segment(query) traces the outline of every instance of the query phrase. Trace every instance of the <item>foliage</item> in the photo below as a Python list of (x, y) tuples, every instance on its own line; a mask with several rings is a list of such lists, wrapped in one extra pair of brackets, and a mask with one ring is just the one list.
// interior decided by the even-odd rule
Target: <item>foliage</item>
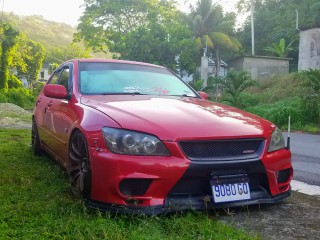
[(309, 90), (308, 95), (307, 93), (304, 97), (304, 108), (308, 110), (307, 116), (309, 117), (312, 122), (318, 124), (320, 128), (320, 70), (315, 70), (311, 69), (308, 71), (302, 71), (304, 72), (300, 73), (306, 77), (305, 79), (304, 86), (306, 86)]
[(197, 0), (195, 8), (191, 6), (191, 10), (190, 17), (192, 22), (191, 26), (193, 30), (195, 38), (195, 44), (200, 50), (204, 49), (206, 56), (208, 49), (210, 52), (211, 49), (215, 51), (216, 76), (218, 76), (220, 69), (221, 50), (226, 50), (239, 51), (241, 47), (241, 43), (235, 38), (231, 36), (233, 33), (235, 22), (235, 14), (224, 14), (221, 6), (217, 5), (213, 5), (212, 0)]
[(15, 75), (11, 74), (9, 79), (8, 82), (8, 86), (9, 90), (11, 88), (20, 88), (24, 87), (22, 85), (22, 83)]
[(25, 37), (20, 43), (20, 45), (18, 49), (20, 56), (21, 59), (23, 63), (16, 66), (17, 68), (17, 76), (20, 78), (25, 78), (28, 82), (30, 87), (32, 87), (34, 82), (37, 80), (39, 72), (40, 72), (44, 58), (45, 52), (44, 48), (41, 43), (34, 42), (33, 40), (28, 39)]
[(17, 88), (22, 87), (22, 82), (17, 78), (24, 78), (29, 82), (29, 86), (32, 86), (32, 83), (36, 80), (40, 70), (42, 66), (42, 62), (44, 58), (44, 49), (42, 45), (29, 39), (23, 34), (19, 32), (9, 23), (4, 23), (0, 26), (1, 34), (0, 34), (3, 39), (1, 46), (1, 60), (0, 85), (0, 89)]
[(63, 48), (67, 46), (71, 43), (73, 39), (73, 35), (75, 32), (75, 28), (64, 23), (60, 23), (51, 21), (45, 19), (41, 16), (37, 15), (31, 16), (19, 16), (12, 13), (3, 13), (3, 17), (4, 21), (12, 23), (18, 31), (26, 35), (28, 39), (38, 42), (45, 46), (45, 50), (48, 52), (56, 48)]
[(302, 74), (306, 76), (305, 86), (313, 90), (313, 93), (319, 96), (320, 96), (320, 70), (318, 69), (312, 70), (314, 69), (310, 69), (307, 71), (303, 71)]
[[(292, 73), (287, 75), (277, 76), (268, 79), (264, 79), (239, 94), (239, 100), (241, 103), (241, 107), (248, 111), (265, 118), (276, 124), (283, 129), (287, 129), (288, 117), (291, 116), (292, 125), (292, 129), (306, 131), (314, 133), (320, 132), (320, 114), (320, 102), (312, 88), (308, 84), (308, 80), (306, 72), (301, 73)], [(231, 104), (229, 101), (227, 104)]]
[(68, 60), (78, 58), (90, 58), (91, 56), (89, 52), (89, 50), (84, 50), (80, 45), (75, 43), (72, 43), (64, 47), (63, 46), (52, 49), (51, 51), (47, 53), (45, 58), (45, 62), (50, 64), (50, 68), (52, 65), (53, 70), (62, 63)]
[(167, 66), (174, 70), (181, 71), (186, 70), (188, 73), (194, 70), (195, 64), (190, 60), (194, 55), (195, 49), (192, 43), (191, 34), (184, 19), (178, 12), (173, 2), (168, 0), (156, 0), (152, 1), (144, 0), (128, 0), (124, 1), (116, 0), (111, 0), (105, 1), (100, 0), (94, 1), (86, 0), (84, 14), (81, 18), (75, 36), (75, 41), (84, 40), (87, 46), (96, 51), (109, 51), (114, 53), (113, 58), (125, 59), (153, 63)]
[(217, 82), (221, 79), (218, 77), (214, 77), (210, 76), (208, 79), (208, 83), (207, 86), (204, 86), (204, 80), (200, 79), (200, 75), (198, 71), (195, 71), (197, 72), (193, 75), (193, 79), (189, 84), (194, 90), (199, 91), (203, 91), (209, 94), (209, 98), (212, 98), (214, 93), (215, 93)]
[(198, 79), (196, 80), (192, 80), (194, 81), (189, 82), (189, 84), (194, 90), (198, 91), (202, 91), (204, 87), (203, 84), (204, 84), (204, 80)]
[(33, 109), (36, 98), (36, 96), (30, 91), (32, 90), (27, 89), (20, 87), (22, 88), (14, 88), (6, 90), (2, 89), (1, 91), (0, 89), (0, 102), (3, 103), (12, 103), (17, 105), (23, 108), (29, 109)]
[(292, 45), (294, 41), (291, 41), (287, 46), (285, 43), (285, 39), (283, 38), (281, 38), (279, 42), (279, 44), (275, 43), (272, 44), (272, 47), (268, 47), (263, 50), (265, 50), (274, 54), (279, 57), (283, 58), (287, 57), (288, 53), (294, 49), (290, 47)]
[(34, 96), (38, 96), (40, 92), (45, 84), (45, 82), (38, 81), (34, 84), (33, 89), (33, 94)]
[(20, 33), (16, 30), (14, 29), (10, 23), (1, 23), (0, 28), (1, 50), (1, 55), (0, 76), (0, 89), (4, 89), (7, 90), (8, 88), (8, 82), (10, 77), (9, 68), (10, 63), (11, 65), (12, 59), (12, 51), (17, 43), (17, 40)]
[(241, 97), (241, 93), (249, 87), (256, 85), (256, 81), (252, 80), (249, 74), (245, 71), (229, 71), (226, 77), (225, 82), (223, 88), (224, 89), (223, 94), (222, 101), (224, 101), (232, 105), (233, 106), (243, 108), (244, 104)]
[(314, 124), (318, 123), (319, 119), (314, 117), (314, 113), (311, 105), (305, 105), (305, 101), (301, 98), (293, 97), (295, 98), (285, 99), (272, 104), (259, 104), (253, 107), (249, 107), (245, 109), (250, 112), (265, 118), (274, 123), (278, 126), (283, 129), (287, 128), (288, 121), (288, 117), (291, 116), (291, 120), (292, 128), (297, 130), (301, 130), (305, 126), (309, 124)]
[(48, 156), (37, 157), (33, 155), (30, 146), (30, 130), (10, 130), (0, 129), (0, 153), (1, 157), (0, 166), (0, 192), (5, 194), (0, 194), (0, 239), (115, 239), (119, 240), (158, 239), (231, 239), (260, 239), (256, 236), (251, 236), (239, 229), (235, 229), (204, 213), (190, 212), (151, 217), (113, 214), (96, 211), (90, 211), (86, 209), (83, 202), (71, 196), (69, 188), (69, 181), (67, 172), (60, 167)]
[[(297, 62), (298, 56), (299, 41), (294, 41), (295, 40), (299, 38), (299, 32), (296, 28), (296, 9), (299, 13), (299, 29), (304, 30), (316, 27), (320, 27), (320, 22), (319, 13), (320, 7), (319, 0), (306, 0), (302, 1), (298, 0), (253, 0), (254, 4), (254, 14), (255, 36), (255, 55), (261, 55), (265, 54), (264, 49), (283, 38), (284, 38), (286, 42), (295, 42), (290, 47), (294, 50), (288, 54), (288, 57), (293, 57), (295, 62)], [(251, 25), (250, 14), (242, 27), (238, 32), (237, 36), (240, 40), (244, 48), (244, 54), (251, 54)], [(238, 10), (243, 14), (250, 12), (251, 0), (240, 0), (238, 3)]]

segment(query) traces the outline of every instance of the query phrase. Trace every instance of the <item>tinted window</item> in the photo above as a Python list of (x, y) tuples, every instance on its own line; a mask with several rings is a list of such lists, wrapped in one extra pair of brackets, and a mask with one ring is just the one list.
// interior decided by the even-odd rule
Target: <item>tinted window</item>
[(193, 97), (198, 96), (186, 84), (166, 69), (155, 67), (131, 64), (113, 63), (80, 63), (80, 91), (84, 94), (124, 94), (137, 93), (151, 95), (187, 95)]
[(66, 89), (68, 89), (68, 85), (69, 73), (69, 68), (64, 68), (62, 73), (60, 77), (59, 84), (65, 86)]
[(49, 82), (49, 84), (57, 84), (57, 83), (61, 70), (60, 70), (56, 72), (55, 72), (51, 78)]

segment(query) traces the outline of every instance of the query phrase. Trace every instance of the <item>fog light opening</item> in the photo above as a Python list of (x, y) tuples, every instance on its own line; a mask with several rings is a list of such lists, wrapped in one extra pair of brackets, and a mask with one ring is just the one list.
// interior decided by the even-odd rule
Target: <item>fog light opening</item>
[(140, 179), (136, 179), (130, 178), (132, 179), (125, 179), (120, 182), (119, 187), (120, 192), (123, 196), (131, 198), (133, 197), (142, 196), (145, 194), (149, 187), (152, 181), (152, 179), (144, 179), (138, 178)]
[(283, 183), (289, 180), (290, 174), (290, 169), (286, 169), (278, 171), (276, 175), (277, 175), (277, 182), (279, 183)]
[(139, 200), (134, 198), (128, 198), (124, 200), (127, 204), (134, 205), (139, 205), (143, 203), (143, 200)]

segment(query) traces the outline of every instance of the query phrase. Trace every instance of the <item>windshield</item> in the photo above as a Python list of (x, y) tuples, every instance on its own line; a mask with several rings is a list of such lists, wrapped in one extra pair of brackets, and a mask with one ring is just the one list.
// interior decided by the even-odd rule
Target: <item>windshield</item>
[(87, 62), (79, 64), (80, 84), (80, 90), (82, 94), (98, 95), (103, 94), (134, 94), (157, 95), (184, 96), (197, 97), (196, 93), (191, 89), (182, 81), (166, 69), (149, 66), (138, 65), (134, 64), (116, 63), (100, 62), (102, 63)]

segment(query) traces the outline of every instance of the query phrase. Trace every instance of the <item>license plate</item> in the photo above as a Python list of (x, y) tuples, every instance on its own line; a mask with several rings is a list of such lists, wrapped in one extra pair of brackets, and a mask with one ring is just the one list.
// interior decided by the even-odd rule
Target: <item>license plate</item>
[(249, 184), (247, 183), (234, 183), (232, 184), (231, 184), (212, 185), (212, 189), (214, 201), (216, 203), (234, 201), (245, 200), (250, 199), (250, 191)]

